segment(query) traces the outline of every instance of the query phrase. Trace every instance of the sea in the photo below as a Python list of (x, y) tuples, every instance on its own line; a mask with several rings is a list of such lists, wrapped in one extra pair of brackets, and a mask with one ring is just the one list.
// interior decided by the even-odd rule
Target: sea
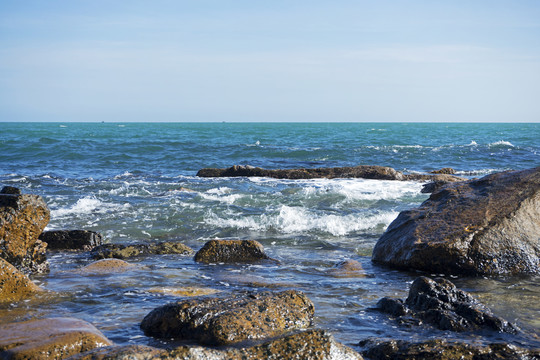
[[(164, 241), (179, 241), (198, 251), (210, 239), (251, 239), (259, 241), (269, 255), (280, 263), (230, 264), (199, 264), (187, 255), (152, 255), (127, 260), (135, 266), (121, 273), (87, 274), (79, 270), (93, 261), (86, 252), (49, 252), (50, 273), (31, 277), (48, 292), (36, 298), (0, 308), (0, 323), (47, 317), (76, 317), (92, 323), (117, 345), (138, 344), (167, 347), (179, 342), (147, 338), (138, 326), (145, 315), (160, 305), (186, 299), (185, 289), (217, 292), (213, 296), (291, 289), (303, 291), (315, 304), (314, 326), (330, 331), (337, 340), (358, 350), (359, 341), (372, 337), (418, 341), (437, 338), (475, 343), (506, 342), (528, 347), (540, 347), (540, 276), (473, 277), (400, 271), (373, 264), (370, 256), (376, 241), (401, 211), (417, 207), (430, 196), (421, 192), (423, 182), (350, 179), (281, 180), (266, 178), (198, 178), (195, 173), (202, 168), (247, 165), (271, 169), (309, 168), (366, 165), (389, 166), (406, 173), (423, 173), (447, 167), (455, 169), (459, 177), (474, 178), (501, 171), (525, 169), (540, 166), (540, 123), (112, 123), (0, 123), (0, 186), (9, 185), (44, 198), (52, 216), (46, 230), (81, 229), (100, 232), (107, 243), (152, 243)], [(517, 335), (485, 333), (454, 333), (431, 328), (403, 325), (374, 309), (378, 300), (386, 296), (405, 299), (411, 282), (420, 275), (444, 276), (488, 306), (495, 314), (517, 324), (523, 331)], [(364, 270), (344, 276), (332, 271), (343, 260), (357, 260)]]

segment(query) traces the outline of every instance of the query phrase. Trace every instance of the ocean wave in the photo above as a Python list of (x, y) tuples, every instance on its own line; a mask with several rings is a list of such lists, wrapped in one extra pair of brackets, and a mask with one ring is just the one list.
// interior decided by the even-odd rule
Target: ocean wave
[(301, 190), (303, 194), (307, 196), (314, 195), (322, 195), (332, 193), (340, 195), (344, 197), (346, 201), (377, 200), (391, 200), (403, 198), (405, 196), (413, 196), (419, 193), (423, 185), (417, 182), (413, 182), (361, 179), (324, 179), (313, 181), (313, 184), (306, 184)]
[(107, 203), (98, 199), (94, 197), (85, 197), (80, 199), (74, 204), (70, 206), (61, 207), (57, 209), (50, 209), (51, 219), (56, 220), (60, 218), (73, 217), (89, 214), (101, 214), (117, 210), (125, 209), (131, 206), (128, 203), (124, 204)]
[(275, 211), (261, 215), (243, 216), (232, 216), (229, 213), (225, 218), (213, 212), (208, 212), (204, 219), (205, 225), (227, 228), (232, 228), (249, 230), (254, 231), (277, 231), (280, 233), (290, 235), (309, 232), (320, 232), (329, 234), (335, 236), (345, 236), (358, 231), (364, 231), (381, 227), (385, 228), (394, 220), (398, 213), (394, 211), (389, 211), (378, 213), (359, 213), (340, 215), (325, 213), (320, 213), (301, 207), (282, 205)]
[(515, 147), (513, 144), (508, 141), (501, 140), (499, 141), (488, 144), (488, 147), (513, 147), (511, 148)]

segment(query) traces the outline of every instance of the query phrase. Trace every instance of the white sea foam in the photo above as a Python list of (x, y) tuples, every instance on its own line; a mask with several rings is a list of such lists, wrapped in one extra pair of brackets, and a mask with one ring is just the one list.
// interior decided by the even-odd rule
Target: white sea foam
[(51, 218), (56, 219), (66, 217), (78, 216), (93, 213), (100, 213), (100, 214), (115, 210), (119, 210), (124, 209), (131, 206), (128, 204), (118, 204), (106, 203), (94, 197), (86, 197), (79, 199), (76, 203), (71, 206), (63, 207), (56, 209), (51, 209)]
[(207, 191), (199, 194), (203, 199), (211, 201), (215, 201), (231, 205), (245, 196), (241, 194), (232, 194), (232, 189), (225, 187), (221, 187), (219, 188), (214, 188)]
[(490, 145), (487, 146), (492, 147), (505, 146), (510, 147), (514, 147), (514, 145), (507, 141), (501, 140), (499, 141), (488, 144)]
[(397, 212), (391, 211), (373, 214), (359, 213), (344, 215), (340, 215), (314, 212), (302, 207), (283, 205), (279, 207), (279, 211), (267, 214), (252, 216), (233, 216), (221, 217), (212, 212), (207, 213), (204, 220), (207, 225), (221, 227), (230, 227), (240, 229), (248, 229), (252, 231), (259, 231), (276, 230), (281, 233), (288, 234), (304, 233), (310, 231), (324, 232), (336, 236), (343, 236), (358, 231), (373, 229), (380, 226), (386, 227), (397, 216)]
[(303, 187), (302, 192), (306, 195), (325, 192), (330, 192), (339, 194), (343, 196), (348, 200), (352, 201), (357, 200), (385, 200), (398, 199), (403, 197), (417, 194), (421, 191), (423, 184), (416, 182), (393, 181), (362, 179), (348, 179), (332, 180), (323, 179), (314, 181), (314, 185)]

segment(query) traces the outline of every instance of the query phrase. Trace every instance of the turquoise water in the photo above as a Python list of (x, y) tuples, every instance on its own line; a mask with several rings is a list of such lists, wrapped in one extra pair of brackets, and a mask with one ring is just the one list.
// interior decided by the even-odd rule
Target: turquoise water
[[(271, 256), (280, 260), (281, 265), (201, 265), (183, 256), (154, 256), (130, 260), (138, 267), (122, 274), (103, 276), (82, 276), (75, 270), (91, 261), (85, 254), (59, 253), (50, 255), (51, 273), (33, 278), (56, 295), (39, 304), (21, 303), (0, 311), (0, 320), (18, 320), (34, 316), (74, 316), (90, 321), (117, 343), (157, 344), (137, 328), (142, 318), (153, 308), (179, 298), (156, 290), (196, 286), (215, 289), (222, 293), (281, 288), (295, 288), (305, 291), (316, 305), (316, 326), (331, 330), (339, 340), (351, 345), (369, 336), (416, 338), (456, 336), (463, 340), (477, 341), (477, 334), (450, 334), (438, 331), (401, 328), (370, 309), (383, 296), (406, 297), (408, 286), (417, 275), (374, 266), (370, 260), (371, 250), (380, 235), (400, 211), (419, 205), (428, 195), (419, 193), (423, 183), (350, 179), (280, 180), (260, 178), (196, 178), (195, 173), (203, 167), (227, 167), (237, 164), (274, 168), (351, 166), (360, 164), (389, 166), (404, 172), (423, 172), (451, 166), (462, 176), (476, 177), (498, 171), (529, 168), (540, 165), (540, 124), (528, 124), (272, 123), (1, 123), (0, 146), (4, 159), (0, 164), (0, 185), (10, 185), (44, 197), (51, 211), (50, 229), (86, 229), (101, 232), (108, 242), (128, 243), (170, 240), (181, 241), (198, 250), (209, 238), (258, 239)], [(450, 279), (480, 298), (499, 315), (516, 322), (529, 333), (540, 332), (540, 288), (537, 277), (484, 279), (460, 277)], [(365, 269), (360, 277), (334, 277), (329, 270), (344, 259), (357, 259)], [(528, 336), (513, 338), (491, 334), (486, 341), (504, 340), (527, 345), (539, 343)]]

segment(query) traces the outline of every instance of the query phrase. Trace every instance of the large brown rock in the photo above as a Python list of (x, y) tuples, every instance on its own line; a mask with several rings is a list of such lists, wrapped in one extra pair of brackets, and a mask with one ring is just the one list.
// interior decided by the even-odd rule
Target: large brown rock
[(45, 253), (46, 248), (46, 244), (37, 239), (49, 221), (50, 217), (49, 209), (41, 197), (36, 195), (22, 194), (0, 194), (0, 257), (6, 260), (24, 272), (44, 272), (48, 270)]
[(28, 277), (2, 258), (0, 258), (0, 303), (4, 303), (18, 301), (31, 297), (31, 296), (42, 289), (33, 283)]
[(143, 346), (132, 346), (111, 347), (95, 349), (83, 354), (73, 356), (70, 360), (148, 360), (152, 359), (169, 360), (177, 359), (190, 360), (258, 360), (262, 359), (275, 360), (291, 360), (295, 359), (310, 360), (362, 360), (361, 355), (349, 348), (335, 341), (332, 335), (322, 330), (309, 330), (266, 342), (262, 344), (244, 348), (214, 349), (207, 348), (182, 346), (172, 350), (164, 350)]
[(192, 339), (202, 344), (215, 345), (225, 345), (240, 342), (248, 339), (253, 340), (268, 338), (278, 336), (293, 330), (308, 328), (313, 320), (314, 308), (313, 304), (303, 293), (298, 291), (289, 290), (281, 292), (265, 292), (226, 298), (210, 298), (196, 299), (172, 303), (157, 308), (150, 312), (142, 321), (141, 327), (146, 335), (159, 338)]
[(94, 231), (82, 230), (52, 230), (43, 232), (39, 237), (39, 239), (47, 243), (47, 250), (70, 250), (89, 251), (103, 243), (102, 235)]
[(0, 358), (13, 360), (24, 359), (64, 359), (72, 355), (90, 350), (98, 347), (112, 345), (108, 339), (92, 325), (82, 320), (71, 318), (47, 318), (45, 319), (33, 320), (22, 322), (3, 324), (0, 328)]
[(254, 240), (209, 240), (195, 255), (194, 261), (208, 263), (240, 263), (253, 262), (263, 260), (272, 260), (264, 251), (263, 245)]
[(413, 269), (439, 273), (486, 274), (505, 274), (540, 273), (540, 166), (529, 170), (504, 172), (490, 175), (477, 180), (472, 180), (447, 185), (433, 194), (419, 208), (401, 212), (378, 241), (373, 251), (372, 261), (403, 269)]

